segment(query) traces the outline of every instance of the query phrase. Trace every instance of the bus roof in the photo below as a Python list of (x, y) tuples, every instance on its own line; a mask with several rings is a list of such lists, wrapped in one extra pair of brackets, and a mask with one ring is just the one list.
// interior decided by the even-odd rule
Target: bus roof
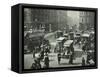
[(82, 37), (89, 37), (89, 34), (82, 34)]
[(59, 41), (61, 41), (65, 39), (65, 37), (60, 37), (56, 40)]
[(67, 47), (71, 45), (73, 42), (73, 40), (67, 40), (64, 44), (64, 46), (68, 46)]

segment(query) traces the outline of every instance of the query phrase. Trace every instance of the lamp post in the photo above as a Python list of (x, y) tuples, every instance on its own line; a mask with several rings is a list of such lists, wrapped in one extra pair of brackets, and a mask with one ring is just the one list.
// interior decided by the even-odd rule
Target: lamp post
[(52, 32), (51, 28), (51, 24), (49, 24), (49, 32)]

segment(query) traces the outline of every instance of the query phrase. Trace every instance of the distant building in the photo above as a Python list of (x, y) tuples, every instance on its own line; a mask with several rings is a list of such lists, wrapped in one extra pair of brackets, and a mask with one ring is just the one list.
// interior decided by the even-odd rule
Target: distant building
[(57, 10), (57, 18), (58, 16), (57, 21), (58, 25), (58, 29), (63, 31), (64, 30), (68, 28), (67, 25), (68, 27), (67, 22), (67, 18), (68, 20), (67, 15), (67, 11), (63, 10)]
[(82, 11), (81, 13), (80, 11), (79, 20), (79, 30), (83, 31), (87, 30), (91, 30), (89, 29), (94, 28), (94, 14), (95, 13), (91, 12)]
[(29, 9), (25, 8), (24, 11), (24, 24), (25, 28), (30, 29), (41, 30), (45, 30), (45, 32), (50, 32), (58, 30), (61, 30), (65, 28), (67, 23), (67, 12), (62, 10), (57, 10), (43, 9), (31, 9), (27, 8)]
[(72, 26), (72, 29), (75, 33), (77, 30), (77, 25), (76, 24)]

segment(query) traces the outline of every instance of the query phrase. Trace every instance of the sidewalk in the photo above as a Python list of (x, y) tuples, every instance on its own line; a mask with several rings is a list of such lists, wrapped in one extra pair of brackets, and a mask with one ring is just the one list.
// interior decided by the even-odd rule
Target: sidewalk
[[(60, 65), (58, 64), (57, 53), (50, 53), (49, 56), (49, 61), (50, 59), (49, 66), (52, 67), (64, 67), (77, 66), (81, 66), (82, 61), (82, 57), (77, 57), (73, 62), (73, 64), (69, 64), (69, 59), (63, 58), (61, 58), (61, 63), (60, 61), (61, 64)], [(30, 69), (31, 66), (34, 61), (33, 55), (31, 54), (25, 54), (24, 57), (24, 68), (26, 69)], [(43, 63), (45, 62), (41, 61), (41, 64), (43, 68)], [(86, 58), (86, 55), (85, 56)]]

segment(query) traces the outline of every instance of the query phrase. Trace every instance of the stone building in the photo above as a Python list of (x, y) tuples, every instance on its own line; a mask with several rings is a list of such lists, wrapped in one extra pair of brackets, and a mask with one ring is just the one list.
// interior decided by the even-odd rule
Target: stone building
[(85, 30), (83, 31), (87, 30), (91, 30), (89, 29), (94, 28), (94, 14), (95, 13), (91, 12), (82, 11), (81, 13), (80, 11), (79, 20), (79, 30), (82, 30), (80, 31)]
[(28, 28), (27, 29), (42, 30), (44, 30), (46, 32), (50, 32), (55, 31), (59, 29), (59, 30), (63, 30), (67, 25), (67, 12), (63, 10), (59, 10), (47, 9), (33, 9), (25, 8), (24, 11), (24, 26)]

